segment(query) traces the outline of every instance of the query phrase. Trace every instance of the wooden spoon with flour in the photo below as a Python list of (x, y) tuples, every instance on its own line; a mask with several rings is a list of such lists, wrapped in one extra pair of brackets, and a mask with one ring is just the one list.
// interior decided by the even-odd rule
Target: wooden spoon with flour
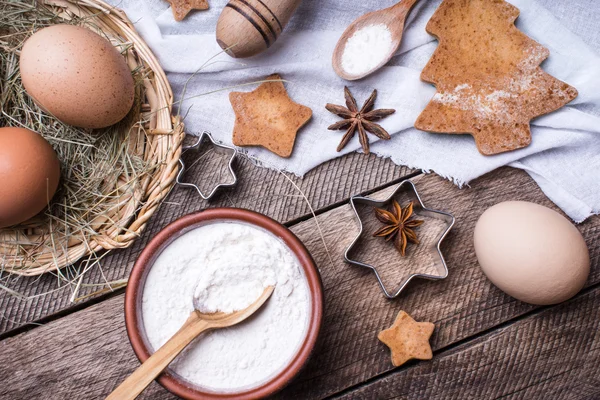
[(209, 314), (203, 313), (198, 310), (194, 300), (194, 307), (196, 308), (178, 332), (149, 358), (108, 396), (105, 400), (116, 400), (135, 399), (192, 341), (202, 333), (211, 330), (225, 328), (238, 324), (253, 315), (270, 297), (274, 290), (274, 286), (268, 286), (257, 300), (245, 309), (229, 313), (220, 312)]
[(358, 80), (371, 74), (385, 65), (395, 53), (401, 44), (406, 16), (417, 0), (403, 0), (388, 8), (368, 13), (360, 17), (348, 26), (337, 43), (333, 55), (332, 64), (335, 71), (341, 78), (348, 80)]

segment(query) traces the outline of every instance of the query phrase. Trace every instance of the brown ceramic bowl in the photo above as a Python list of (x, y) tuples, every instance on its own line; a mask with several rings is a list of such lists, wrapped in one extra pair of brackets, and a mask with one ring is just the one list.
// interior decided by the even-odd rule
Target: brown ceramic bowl
[(186, 381), (167, 371), (158, 377), (158, 382), (169, 391), (181, 397), (192, 400), (221, 399), (254, 399), (268, 396), (282, 389), (296, 376), (308, 360), (315, 345), (322, 321), (323, 305), (323, 291), (320, 276), (312, 257), (299, 239), (288, 229), (274, 220), (252, 211), (232, 208), (217, 208), (203, 211), (185, 216), (168, 225), (153, 238), (140, 255), (135, 264), (131, 273), (125, 296), (125, 311), (126, 329), (134, 351), (142, 363), (151, 356), (141, 317), (141, 300), (147, 274), (160, 253), (172, 242), (185, 233), (207, 223), (225, 221), (242, 222), (262, 228), (270, 232), (282, 240), (297, 258), (305, 273), (311, 296), (311, 308), (305, 340), (294, 357), (285, 369), (266, 383), (254, 389), (236, 393), (221, 393), (204, 391), (200, 388), (191, 386)]

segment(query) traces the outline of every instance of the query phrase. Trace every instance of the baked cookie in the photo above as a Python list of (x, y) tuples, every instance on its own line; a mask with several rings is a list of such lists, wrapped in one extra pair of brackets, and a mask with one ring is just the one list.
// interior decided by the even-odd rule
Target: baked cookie
[(195, 10), (205, 10), (209, 8), (208, 0), (167, 0), (171, 5), (172, 10), (174, 17), (176, 21), (182, 21), (187, 15), (190, 11)]
[(395, 367), (399, 366), (412, 359), (428, 360), (432, 358), (432, 351), (429, 343), (429, 339), (434, 331), (435, 324), (427, 322), (417, 322), (404, 311), (400, 311), (393, 325), (389, 328), (380, 332), (377, 338), (391, 349), (392, 362)]
[(480, 153), (490, 155), (513, 150), (527, 146), (531, 143), (530, 119), (553, 111), (565, 105), (577, 96), (576, 89), (544, 72), (538, 65), (549, 56), (549, 51), (517, 29), (514, 23), (520, 10), (503, 0), (444, 0), (427, 24), (427, 31), (438, 38), (439, 45), (421, 74), (421, 80), (435, 84), (437, 91), (414, 125), (418, 129), (437, 133), (458, 134), (468, 133), (473, 136)]
[(230, 93), (229, 97), (236, 116), (233, 134), (233, 144), (237, 146), (261, 146), (284, 158), (291, 157), (298, 130), (306, 124), (312, 116), (312, 110), (291, 100), (279, 75), (275, 74), (266, 78), (269, 82), (262, 83), (256, 90), (247, 93), (237, 92)]

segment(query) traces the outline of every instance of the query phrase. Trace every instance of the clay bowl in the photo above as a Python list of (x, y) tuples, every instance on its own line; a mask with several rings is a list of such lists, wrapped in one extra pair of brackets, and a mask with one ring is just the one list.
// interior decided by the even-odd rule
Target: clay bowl
[(205, 391), (197, 387), (190, 387), (188, 383), (167, 370), (158, 378), (158, 382), (169, 391), (180, 397), (191, 400), (222, 399), (254, 399), (269, 396), (285, 387), (300, 371), (308, 360), (315, 345), (321, 325), (323, 312), (323, 290), (320, 276), (313, 259), (301, 241), (288, 229), (270, 218), (252, 211), (232, 208), (217, 208), (203, 211), (185, 216), (168, 225), (154, 237), (141, 253), (134, 266), (130, 276), (125, 298), (125, 309), (126, 329), (134, 351), (141, 363), (150, 357), (150, 353), (141, 318), (141, 306), (142, 292), (147, 274), (159, 254), (173, 241), (188, 231), (207, 223), (224, 221), (241, 222), (262, 228), (270, 232), (282, 240), (297, 258), (305, 273), (311, 296), (311, 308), (306, 336), (300, 348), (287, 367), (265, 384), (245, 392), (231, 393), (220, 393)]

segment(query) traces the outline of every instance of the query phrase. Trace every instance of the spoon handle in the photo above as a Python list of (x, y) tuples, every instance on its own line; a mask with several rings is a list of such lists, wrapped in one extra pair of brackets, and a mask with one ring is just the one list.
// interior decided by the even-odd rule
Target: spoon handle
[(149, 358), (108, 396), (105, 400), (116, 400), (135, 399), (174, 359), (190, 342), (203, 332), (212, 327), (207, 321), (201, 319), (195, 310), (185, 323), (175, 335)]
[(418, 0), (402, 0), (390, 8), (393, 9), (400, 14), (407, 14), (408, 12), (414, 5)]

